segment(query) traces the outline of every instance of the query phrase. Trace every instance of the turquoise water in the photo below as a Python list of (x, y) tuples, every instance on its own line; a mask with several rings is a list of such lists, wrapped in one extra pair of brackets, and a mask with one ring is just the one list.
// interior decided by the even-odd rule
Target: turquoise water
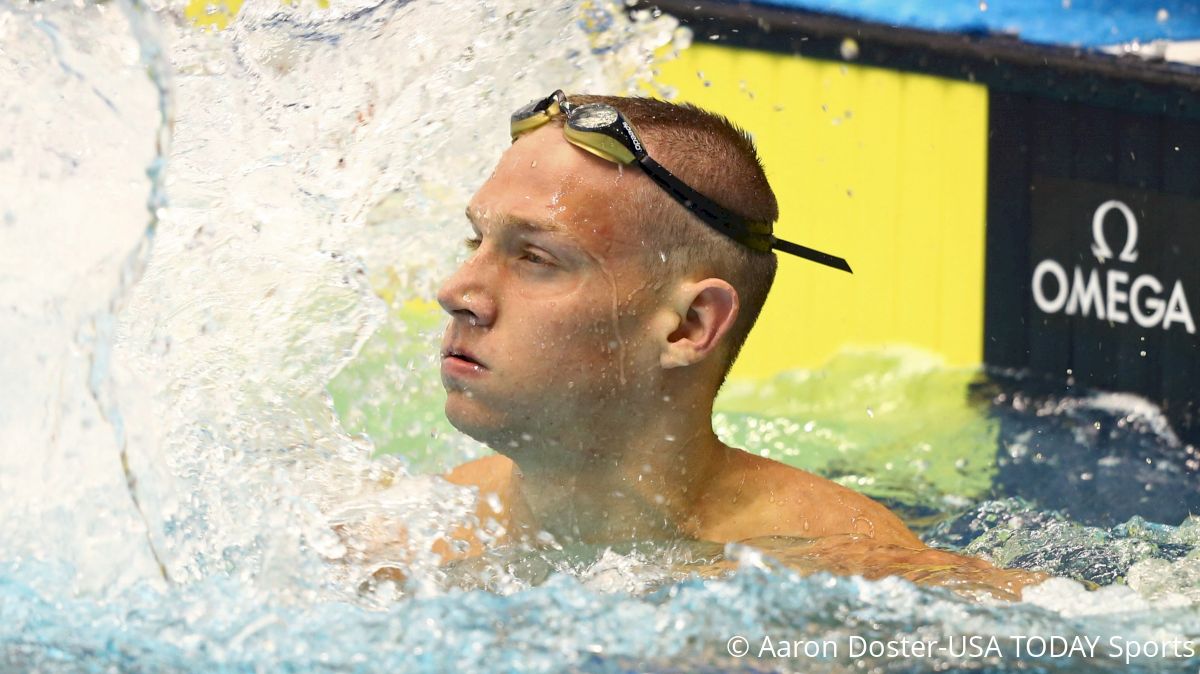
[[(1130, 645), (1200, 636), (1200, 519), (1175, 519), (1176, 527), (1126, 515), (1123, 504), (1137, 502), (1148, 483), (1170, 496), (1154, 500), (1162, 513), (1193, 508), (1200, 494), (1186, 465), (1141, 476), (1109, 458), (1129, 448), (1179, 454), (1180, 448), (1160, 432), (1153, 409), (1129, 400), (1119, 411), (1102, 395), (1047, 397), (1027, 406), (998, 391), (1015, 383), (969, 371), (945, 369), (914, 353), (845, 354), (824, 370), (790, 373), (775, 390), (791, 401), (790, 387), (816, 386), (827, 395), (819, 405), (856, 412), (823, 415), (806, 408), (758, 415), (733, 411), (741, 398), (730, 393), (718, 418), (724, 433), (754, 449), (773, 452), (783, 442), (778, 456), (872, 491), (900, 509), (931, 544), (988, 557), (1002, 564), (1045, 570), (1061, 577), (1027, 591), (1021, 603), (981, 602), (893, 578), (875, 582), (820, 574), (804, 578), (752, 550), (701, 544), (622, 550), (582, 549), (537, 553), (508, 550), (431, 574), (400, 598), (383, 599), (380, 588), (331, 595), (314, 582), (322, 573), (282, 583), (240, 576), (238, 559), (191, 582), (162, 587), (150, 582), (99, 595), (71, 595), (72, 569), (49, 562), (8, 562), (0, 573), (0, 643), (6, 668), (44, 671), (231, 672), (280, 671), (518, 671), (522, 672), (731, 671), (927, 671), (934, 665), (980, 671), (1183, 671), (1200, 665), (1200, 658), (1123, 658)], [(971, 637), (997, 640), (1001, 654), (902, 658), (855, 655), (852, 640), (938, 639), (944, 644)], [(1109, 479), (1112, 510), (1051, 509), (1066, 472), (1094, 472), (1093, 483)], [(835, 644), (816, 658), (732, 658), (726, 644), (743, 635), (759, 650), (765, 638)], [(1016, 637), (1098, 638), (1097, 657), (1018, 657)], [(1004, 484), (1039, 466), (1038, 451), (1057, 463), (1058, 480), (1030, 480), (1008, 493)], [(927, 456), (906, 487), (878, 461), (909, 462)], [(735, 561), (737, 571), (711, 579), (707, 568), (719, 559)], [(935, 433), (951, 412), (968, 421)], [(418, 450), (412, 462), (434, 460)], [(889, 408), (888, 398), (913, 403)]]
[[(471, 516), (472, 496), (433, 475), (485, 450), (447, 428), (433, 356), (441, 322), (428, 300), (459, 254), (462, 204), (507, 139), (502, 121), (513, 102), (542, 94), (548, 80), (575, 89), (627, 90), (643, 80), (655, 49), (687, 42), (667, 19), (594, 9), (583, 18), (573, 3), (352, 2), (294, 7), (248, 2), (228, 30), (214, 35), (191, 28), (181, 4), (0, 3), (0, 85), (9, 95), (0, 117), (0, 247), (8, 255), (0, 281), (0, 509), (0, 670), (54, 672), (830, 671), (1196, 671), (1200, 658), (1154, 655), (1125, 663), (1122, 644), (1200, 640), (1200, 527), (1194, 449), (1178, 442), (1156, 407), (1134, 397), (1075, 390), (1013, 374), (946, 368), (930, 355), (901, 348), (840, 354), (820, 369), (787, 373), (767, 382), (731, 382), (719, 401), (715, 424), (727, 441), (835, 479), (887, 502), (932, 544), (1058, 575), (1012, 603), (968, 598), (902, 581), (799, 575), (753, 549), (705, 544), (499, 551), (445, 568), (429, 555), (409, 558), (405, 586), (371, 581), (373, 570), (404, 555), (389, 533), (403, 527), (419, 550)], [(933, 639), (948, 647), (967, 636), (1000, 652), (899, 657), (854, 653), (857, 642)], [(1100, 639), (1097, 652), (1017, 656), (1019, 637)], [(766, 640), (818, 644), (817, 656), (757, 657)], [(738, 658), (738, 636), (755, 652)]]

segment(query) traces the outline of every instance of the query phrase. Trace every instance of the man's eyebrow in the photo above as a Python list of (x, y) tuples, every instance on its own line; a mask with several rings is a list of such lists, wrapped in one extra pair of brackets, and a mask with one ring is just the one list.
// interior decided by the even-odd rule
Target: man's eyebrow
[(566, 227), (556, 221), (535, 221), (507, 214), (494, 214), (472, 208), (468, 206), (465, 212), (467, 218), (478, 227), (484, 220), (497, 225), (512, 227), (535, 232), (543, 232), (558, 233), (566, 231)]

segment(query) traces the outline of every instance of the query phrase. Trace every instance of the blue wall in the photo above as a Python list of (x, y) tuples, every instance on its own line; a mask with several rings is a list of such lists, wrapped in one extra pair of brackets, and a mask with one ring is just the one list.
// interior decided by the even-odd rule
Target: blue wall
[(754, 0), (754, 4), (833, 14), (868, 21), (911, 28), (964, 33), (1010, 33), (1027, 42), (1090, 47), (1123, 43), (1138, 40), (1144, 43), (1156, 39), (1181, 40), (1200, 39), (1200, 3), (1189, 0), (987, 0), (985, 5), (978, 0)]

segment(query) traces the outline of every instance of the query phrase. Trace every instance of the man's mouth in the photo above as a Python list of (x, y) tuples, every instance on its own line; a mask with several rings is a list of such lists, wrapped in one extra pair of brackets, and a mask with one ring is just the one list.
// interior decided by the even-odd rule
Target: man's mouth
[(460, 361), (482, 368), (486, 369), (486, 365), (470, 352), (461, 348), (453, 347), (443, 351), (443, 359), (454, 359)]

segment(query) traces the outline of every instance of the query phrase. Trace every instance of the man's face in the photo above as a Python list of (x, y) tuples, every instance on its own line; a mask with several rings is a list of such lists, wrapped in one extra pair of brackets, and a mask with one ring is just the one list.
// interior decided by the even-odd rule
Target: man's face
[(657, 298), (646, 269), (643, 237), (637, 224), (628, 221), (620, 204), (628, 201), (641, 176), (595, 157), (567, 143), (558, 125), (547, 125), (522, 137), (504, 153), (493, 175), (475, 195), (467, 209), (475, 233), (470, 256), (438, 292), (439, 303), (452, 315), (443, 340), (442, 379), (448, 394), (446, 413), (454, 427), (502, 451), (539, 436), (566, 438), (574, 428), (585, 433), (590, 424), (621, 415), (621, 407), (635, 398), (630, 392), (651, 382), (658, 355), (646, 329)]

